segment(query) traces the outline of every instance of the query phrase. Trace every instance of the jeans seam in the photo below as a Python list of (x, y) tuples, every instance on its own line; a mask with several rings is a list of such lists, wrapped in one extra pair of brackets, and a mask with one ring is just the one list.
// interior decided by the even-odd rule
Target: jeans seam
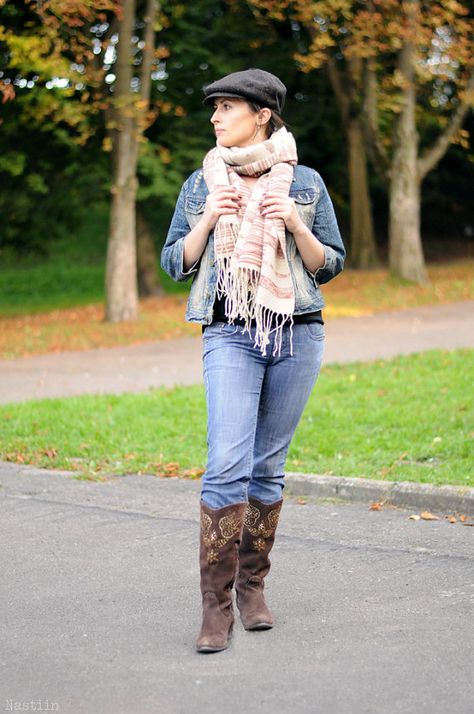
[(259, 384), (259, 394), (257, 407), (255, 411), (255, 415), (253, 421), (252, 429), (253, 433), (253, 440), (252, 445), (248, 452), (246, 465), (247, 485), (249, 484), (252, 476), (251, 459), (253, 462), (253, 454), (255, 443), (255, 437), (257, 425), (261, 395), (262, 387), (264, 379), (264, 374)]

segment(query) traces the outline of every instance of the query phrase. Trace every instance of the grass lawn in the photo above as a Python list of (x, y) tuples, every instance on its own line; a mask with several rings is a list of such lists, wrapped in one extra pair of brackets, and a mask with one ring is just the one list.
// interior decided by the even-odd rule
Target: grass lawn
[[(452, 352), (436, 351), (385, 361), (325, 367), (304, 413), (289, 453), (287, 470), (394, 480), (406, 480), (445, 484), (474, 485), (474, 350), (460, 350)], [(150, 473), (159, 476), (174, 475), (196, 477), (202, 473), (206, 456), (206, 419), (203, 386), (151, 390), (147, 393), (118, 396), (88, 396), (34, 401), (0, 406), (0, 458), (9, 461), (76, 470), (80, 478), (102, 478), (111, 473)]]

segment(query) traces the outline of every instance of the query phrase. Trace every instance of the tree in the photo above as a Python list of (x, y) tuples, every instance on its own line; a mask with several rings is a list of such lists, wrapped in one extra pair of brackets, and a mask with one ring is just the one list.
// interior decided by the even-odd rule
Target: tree
[(468, 4), (450, 0), (427, 2), (423, 0), (373, 0), (363, 3), (350, 3), (352, 30), (351, 55), (364, 63), (364, 103), (366, 139), (374, 165), (387, 182), (389, 195), (389, 264), (393, 273), (405, 279), (420, 283), (427, 280), (421, 237), (420, 219), (421, 185), (424, 178), (437, 164), (458, 132), (471, 105), (474, 85), (472, 46), (473, 23), (469, 16)]
[(294, 56), (300, 70), (309, 73), (325, 67), (336, 100), (346, 137), (347, 155), (347, 169), (350, 204), (350, 261), (355, 268), (371, 268), (377, 264), (377, 251), (373, 225), (364, 136), (361, 94), (363, 63), (350, 53), (351, 43), (351, 18), (347, 11), (348, 3), (335, 3), (330, 0), (323, 2), (308, 2), (304, 0), (276, 2), (272, 0), (252, 0), (255, 7), (268, 13), (268, 17), (285, 22), (289, 19), (300, 24), (309, 38)]
[[(136, 233), (138, 290), (140, 296), (162, 295), (164, 291), (157, 279), (157, 259), (155, 246), (151, 232), (145, 216), (138, 203), (136, 207)], [(157, 0), (147, 0), (144, 18), (145, 25), (140, 73), (140, 93), (142, 122), (137, 122), (138, 139), (142, 139), (146, 120), (150, 112), (151, 84), (151, 75), (153, 68), (153, 61), (155, 57), (155, 25), (158, 14), (161, 8)]]
[[(368, 137), (375, 160), (387, 174), (389, 182), (389, 262), (391, 271), (403, 278), (420, 283), (427, 281), (421, 237), (420, 219), (421, 185), (424, 178), (438, 163), (461, 127), (472, 101), (474, 78), (471, 50), (473, 23), (467, 18), (468, 10), (465, 4), (454, 1), (429, 3), (418, 0), (406, 0), (402, 5), (391, 0), (389, 9), (377, 0), (370, 4), (369, 20), (380, 50), (386, 43), (388, 51), (396, 50), (396, 59), (392, 75), (392, 87), (396, 90), (390, 155), (383, 140), (380, 121), (377, 117), (376, 70), (369, 56), (367, 64), (366, 96)], [(420, 150), (419, 130), (426, 127), (428, 108), (440, 109), (435, 114), (439, 125), (444, 127), (435, 140)], [(391, 15), (388, 24), (386, 14), (388, 9)]]
[(111, 195), (110, 225), (106, 269), (106, 320), (116, 322), (136, 319), (138, 314), (138, 294), (136, 268), (135, 204), (137, 185), (136, 173), (138, 148), (134, 118), (135, 104), (135, 96), (132, 91), (131, 39), (135, 21), (136, 0), (123, 0), (123, 12), (118, 29), (119, 37), (115, 75), (114, 106), (113, 177)]
[[(0, 4), (0, 65), (3, 100), (0, 142), (0, 178), (3, 188), (0, 198), (0, 206), (7, 219), (2, 225), (0, 243), (19, 253), (36, 252), (47, 254), (53, 240), (74, 226), (87, 205), (100, 195), (106, 174), (101, 160), (97, 124), (101, 108), (96, 94), (104, 74), (94, 61), (92, 28), (103, 22), (104, 17), (113, 16), (114, 3), (110, 0), (95, 2), (25, 2)], [(78, 170), (81, 160), (88, 168), (88, 175)]]

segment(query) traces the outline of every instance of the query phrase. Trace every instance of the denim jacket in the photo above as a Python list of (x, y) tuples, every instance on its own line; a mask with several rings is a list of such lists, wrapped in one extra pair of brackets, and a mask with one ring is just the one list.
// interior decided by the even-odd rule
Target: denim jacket
[[(292, 234), (286, 231), (287, 256), (295, 293), (295, 315), (319, 310), (325, 306), (319, 285), (329, 281), (343, 270), (345, 251), (331, 200), (324, 182), (317, 172), (305, 166), (297, 165), (295, 169), (289, 196), (294, 199), (298, 213), (306, 225), (324, 246), (325, 264), (312, 274), (304, 265)], [(187, 304), (186, 321), (210, 324), (213, 318), (213, 307), (216, 295), (217, 275), (214, 246), (214, 235), (212, 230), (205, 249), (199, 260), (187, 271), (183, 271), (183, 240), (200, 219), (204, 210), (208, 189), (204, 180), (202, 169), (195, 170), (182, 186), (177, 202), (161, 257), (162, 268), (174, 281), (184, 281), (194, 276)]]

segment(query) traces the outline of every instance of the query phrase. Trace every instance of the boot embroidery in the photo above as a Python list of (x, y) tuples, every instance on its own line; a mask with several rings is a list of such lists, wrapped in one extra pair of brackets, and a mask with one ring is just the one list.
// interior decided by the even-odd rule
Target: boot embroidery
[(219, 561), (219, 550), (240, 530), (240, 521), (236, 514), (232, 513), (219, 519), (218, 526), (221, 536), (219, 537), (217, 528), (212, 528), (213, 525), (211, 517), (202, 511), (201, 516), (201, 526), (204, 544), (208, 550), (207, 555), (207, 560), (210, 565)]
[(266, 545), (265, 540), (271, 537), (275, 533), (279, 518), (280, 509), (275, 509), (269, 512), (266, 518), (268, 524), (264, 524), (266, 519), (262, 518), (260, 510), (252, 504), (248, 503), (244, 518), (244, 527), (256, 538), (252, 543), (252, 548), (259, 552), (265, 549)]
[(262, 538), (257, 538), (257, 539), (253, 541), (252, 545), (253, 549), (259, 552), (264, 550), (266, 545), (266, 541)]

